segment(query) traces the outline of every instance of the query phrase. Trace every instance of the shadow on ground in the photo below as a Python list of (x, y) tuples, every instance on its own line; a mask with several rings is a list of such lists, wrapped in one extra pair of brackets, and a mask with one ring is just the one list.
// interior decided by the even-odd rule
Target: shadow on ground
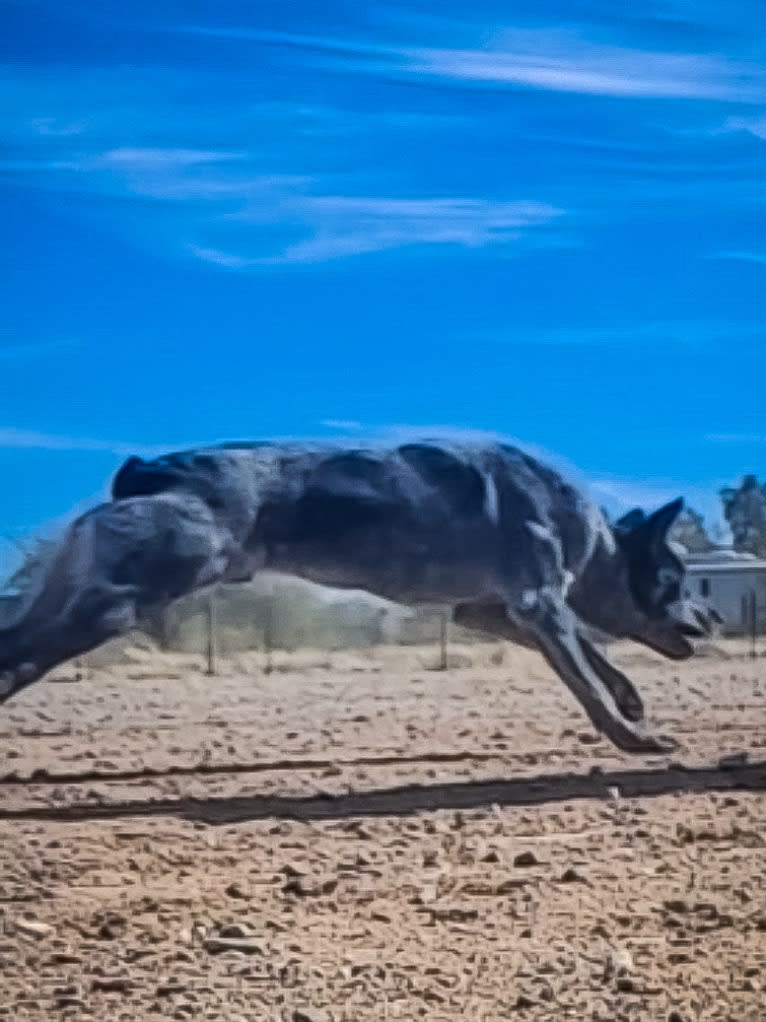
[(307, 796), (246, 796), (166, 799), (77, 804), (64, 807), (39, 807), (0, 811), (0, 820), (30, 820), (71, 822), (139, 817), (171, 816), (211, 825), (231, 824), (266, 819), (284, 819), (304, 821), (340, 820), (368, 816), (399, 816), (438, 810), (469, 810), (493, 806), (528, 806), (580, 800), (605, 800), (617, 798), (651, 798), (674, 793), (685, 794), (739, 790), (766, 791), (766, 761), (751, 764), (735, 762), (711, 768), (686, 768), (682, 765), (604, 772), (596, 768), (585, 774), (549, 774), (506, 780), (474, 781), (392, 787), (336, 795), (322, 794)]

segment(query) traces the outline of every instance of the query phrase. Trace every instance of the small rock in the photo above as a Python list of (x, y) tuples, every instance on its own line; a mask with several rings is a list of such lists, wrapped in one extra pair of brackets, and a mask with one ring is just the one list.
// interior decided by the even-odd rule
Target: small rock
[(586, 878), (579, 873), (574, 867), (569, 867), (561, 874), (561, 883), (574, 883), (578, 882), (583, 883), (587, 883)]
[(187, 990), (187, 985), (183, 983), (172, 981), (168, 981), (157, 986), (154, 996), (163, 998), (185, 993)]
[(306, 876), (306, 870), (292, 863), (287, 863), (281, 867), (280, 872), (286, 876), (294, 878)]
[(635, 967), (631, 953), (627, 948), (617, 947), (612, 950), (610, 958), (610, 969), (618, 977), (627, 975), (633, 972)]
[(248, 925), (240, 922), (234, 922), (226, 924), (220, 928), (218, 936), (225, 939), (246, 940), (253, 937), (253, 931)]
[(74, 984), (66, 984), (66, 985), (54, 987), (52, 994), (56, 999), (79, 997), (79, 988)]
[(415, 904), (422, 905), (428, 905), (438, 899), (438, 888), (436, 884), (427, 883), (420, 886), (413, 900)]
[(264, 954), (263, 946), (258, 942), (253, 939), (235, 938), (221, 937), (209, 937), (203, 941), (203, 946), (205, 950), (212, 954), (217, 954), (229, 952), (236, 952), (242, 954)]
[(618, 976), (616, 980), (616, 987), (619, 992), (630, 993), (635, 991), (635, 981), (629, 976)]
[(42, 939), (52, 934), (54, 930), (52, 926), (42, 922), (19, 918), (14, 921), (15, 927), (22, 934), (38, 939)]
[(61, 1011), (68, 1009), (72, 1009), (80, 1011), (84, 1011), (86, 1008), (86, 1002), (78, 997), (61, 997), (56, 999), (56, 1008)]
[(578, 739), (582, 744), (591, 745), (597, 744), (600, 740), (600, 735), (594, 732), (580, 732), (577, 736)]
[(82, 956), (76, 953), (69, 951), (53, 951), (50, 955), (48, 960), (50, 964), (59, 965), (80, 965), (82, 962)]
[(229, 897), (235, 899), (247, 899), (249, 896), (248, 892), (242, 887), (242, 885), (236, 882), (232, 882), (225, 888), (225, 894)]
[(517, 867), (528, 867), (538, 865), (538, 860), (532, 851), (528, 850), (520, 853), (515, 856), (512, 864)]
[(305, 1008), (298, 1008), (294, 1010), (292, 1018), (293, 1022), (326, 1022), (328, 1017), (326, 1011), (313, 1007), (309, 1009)]
[(91, 987), (92, 991), (97, 992), (117, 992), (126, 993), (132, 989), (134, 982), (130, 977), (96, 977), (92, 980)]
[(687, 914), (690, 910), (688, 903), (682, 899), (668, 899), (663, 902), (663, 906), (667, 911), (679, 914)]
[(288, 881), (283, 888), (283, 893), (295, 894), (302, 897), (310, 896), (310, 898), (332, 893), (337, 886), (338, 881), (336, 877), (332, 877), (313, 878), (297, 877)]
[(738, 753), (734, 753), (721, 757), (718, 762), (718, 768), (723, 771), (733, 770), (746, 765), (749, 758), (747, 751), (743, 751)]

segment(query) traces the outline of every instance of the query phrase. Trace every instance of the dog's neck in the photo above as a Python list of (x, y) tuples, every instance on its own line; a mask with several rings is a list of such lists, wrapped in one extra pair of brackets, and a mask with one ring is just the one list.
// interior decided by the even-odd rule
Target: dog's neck
[(569, 592), (567, 601), (581, 618), (593, 627), (619, 638), (634, 634), (642, 616), (636, 607), (630, 587), (628, 561), (618, 542), (611, 537), (599, 537), (590, 559), (582, 567)]

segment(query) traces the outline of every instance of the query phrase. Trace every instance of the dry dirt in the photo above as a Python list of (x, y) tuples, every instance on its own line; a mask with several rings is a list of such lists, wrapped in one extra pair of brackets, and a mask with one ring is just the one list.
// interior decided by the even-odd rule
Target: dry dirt
[(219, 677), (205, 677), (199, 657), (164, 656), (139, 645), (114, 665), (89, 668), (79, 681), (69, 668), (0, 710), (0, 1017), (18, 1020), (61, 1018), (125, 1020), (183, 1019), (325, 1021), (345, 1019), (616, 1020), (762, 1020), (766, 1013), (766, 764), (766, 662), (729, 643), (718, 653), (671, 665), (633, 647), (612, 650), (612, 657), (639, 683), (656, 729), (682, 742), (673, 758), (628, 758), (595, 736), (572, 697), (532, 652), (488, 644), (453, 648), (450, 670), (437, 671), (432, 649), (381, 649), (357, 653), (276, 655), (269, 675), (258, 653), (221, 663)]

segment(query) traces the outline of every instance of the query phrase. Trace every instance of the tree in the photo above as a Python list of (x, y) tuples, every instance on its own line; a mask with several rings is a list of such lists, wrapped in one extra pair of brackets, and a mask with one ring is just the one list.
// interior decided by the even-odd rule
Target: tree
[(705, 528), (703, 516), (691, 508), (685, 508), (681, 512), (671, 528), (668, 538), (672, 541), (680, 544), (690, 553), (703, 553), (712, 549), (713, 544)]
[(732, 532), (734, 547), (737, 551), (748, 552), (760, 557), (766, 557), (766, 485), (761, 485), (755, 475), (746, 475), (739, 488), (727, 488), (720, 491), (726, 520)]

